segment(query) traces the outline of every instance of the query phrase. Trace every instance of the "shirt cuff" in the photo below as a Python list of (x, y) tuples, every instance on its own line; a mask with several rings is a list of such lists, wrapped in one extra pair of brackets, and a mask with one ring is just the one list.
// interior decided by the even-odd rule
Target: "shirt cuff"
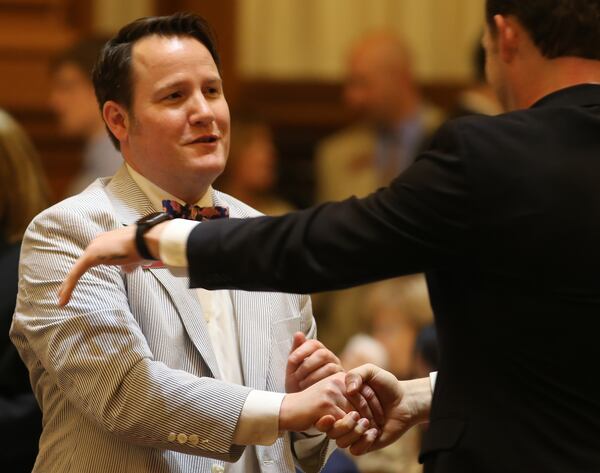
[(281, 404), (285, 394), (257, 390), (253, 390), (249, 394), (243, 407), (233, 439), (233, 443), (237, 445), (257, 445), (270, 446), (275, 442), (279, 435), (279, 415)]
[(159, 253), (160, 259), (165, 265), (177, 267), (188, 267), (187, 252), (187, 241), (191, 232), (200, 222), (182, 219), (174, 219), (166, 225), (161, 235), (159, 243)]
[(437, 371), (436, 371), (429, 373), (430, 382), (431, 386), (431, 390), (432, 392), (434, 391), (437, 377)]

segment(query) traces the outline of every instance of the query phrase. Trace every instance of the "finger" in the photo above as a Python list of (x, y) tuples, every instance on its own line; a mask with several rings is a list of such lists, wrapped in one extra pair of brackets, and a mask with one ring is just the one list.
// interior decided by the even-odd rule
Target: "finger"
[(334, 364), (340, 367), (338, 371), (343, 371), (339, 358), (328, 349), (324, 347), (322, 347), (307, 355), (304, 359), (298, 366), (295, 374), (299, 380), (305, 378), (312, 372), (328, 364)]
[(302, 364), (305, 360), (307, 358), (316, 351), (324, 347), (320, 341), (312, 339), (310, 340), (306, 340), (298, 347), (294, 349), (291, 352), (288, 357), (288, 363), (294, 364), (295, 369)]
[[(301, 332), (296, 332), (293, 336), (292, 348), (291, 348), (286, 367), (286, 379), (291, 379), (294, 375), (294, 373), (298, 368), (299, 363), (295, 361), (297, 360), (292, 355), (297, 349), (305, 343), (306, 339), (305, 334)], [(300, 363), (304, 360), (301, 358)]]
[(344, 435), (341, 436), (336, 439), (336, 444), (341, 448), (346, 448), (356, 442), (365, 434), (368, 429), (370, 425), (368, 419), (361, 418), (356, 424), (352, 430)]
[(372, 379), (376, 372), (376, 368), (375, 365), (370, 364), (366, 364), (349, 371), (346, 376), (346, 389), (349, 394), (355, 394), (359, 392), (362, 385), (368, 383), (370, 379)]
[(87, 253), (83, 253), (77, 260), (65, 278), (59, 290), (59, 305), (63, 306), (67, 304), (78, 281), (90, 267), (94, 266), (92, 258)]
[(326, 433), (333, 427), (336, 421), (335, 417), (331, 415), (326, 415), (322, 417), (315, 423), (315, 427), (320, 431)]
[(379, 434), (378, 430), (374, 428), (370, 428), (362, 437), (360, 437), (357, 441), (351, 445), (349, 449), (350, 453), (357, 456), (362, 455), (369, 452), (372, 448)]
[(385, 413), (382, 405), (379, 399), (374, 390), (370, 386), (365, 384), (360, 389), (361, 394), (367, 402), (373, 415), (373, 419), (378, 426), (383, 426), (385, 422)]
[(298, 370), (295, 374), (296, 378), (301, 380), (297, 383), (302, 391), (303, 390), (311, 386), (319, 381), (328, 377), (343, 370), (341, 366), (333, 363), (329, 363), (308, 375), (308, 376), (304, 378), (298, 375)]
[(124, 272), (126, 273), (130, 273), (132, 272), (140, 266), (140, 264), (138, 263), (131, 263), (133, 264), (128, 264), (124, 265), (121, 267)]
[(369, 404), (363, 395), (359, 391), (359, 393), (352, 395), (348, 395), (348, 399), (355, 409), (360, 413), (361, 417), (365, 417), (371, 421), (375, 422), (375, 419)]
[[(354, 411), (351, 411), (342, 418), (337, 420), (330, 429), (327, 433), (328, 437), (333, 439), (337, 439), (345, 436), (351, 433), (355, 429), (361, 418), (358, 412)], [(364, 427), (364, 431), (368, 430)], [(367, 428), (368, 426), (368, 420), (367, 422)]]
[(294, 333), (293, 338), (293, 343), (290, 352), (291, 353), (299, 347), (306, 341), (306, 337), (304, 333), (299, 331), (299, 332)]

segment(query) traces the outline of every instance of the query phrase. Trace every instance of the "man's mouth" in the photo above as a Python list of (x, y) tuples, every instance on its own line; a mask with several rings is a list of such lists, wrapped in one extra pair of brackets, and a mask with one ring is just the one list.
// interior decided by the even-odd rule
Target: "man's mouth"
[(197, 138), (196, 139), (191, 141), (190, 144), (202, 143), (207, 144), (215, 143), (219, 138), (219, 136), (214, 134), (209, 134), (211, 135), (204, 135)]

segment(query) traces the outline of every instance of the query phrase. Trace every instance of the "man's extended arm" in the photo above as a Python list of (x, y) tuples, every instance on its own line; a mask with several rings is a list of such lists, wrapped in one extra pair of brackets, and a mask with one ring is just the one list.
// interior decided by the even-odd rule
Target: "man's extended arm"
[[(305, 293), (342, 288), (400, 275), (451, 266), (463, 261), (471, 244), (470, 232), (475, 205), (471, 198), (464, 161), (461, 157), (461, 139), (457, 125), (446, 125), (438, 135), (431, 150), (425, 153), (389, 186), (363, 199), (349, 199), (343, 202), (331, 203), (279, 217), (266, 217), (212, 221), (197, 226), (191, 230), (187, 247), (191, 285), (208, 289), (233, 288), (248, 290), (273, 290), (297, 293)], [(133, 240), (134, 230), (126, 230), (99, 236), (76, 266), (64, 285), (61, 300), (66, 301), (78, 277), (90, 267), (100, 264), (127, 264), (140, 262)], [(153, 255), (158, 258), (161, 238), (168, 226), (176, 223), (171, 222), (152, 228), (145, 238)]]

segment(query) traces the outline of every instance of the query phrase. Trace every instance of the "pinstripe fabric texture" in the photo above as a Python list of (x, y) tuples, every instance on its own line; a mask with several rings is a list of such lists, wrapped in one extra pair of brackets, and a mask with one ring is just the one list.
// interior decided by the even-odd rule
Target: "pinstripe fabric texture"
[[(308, 296), (232, 291), (232, 301), (238, 329), (242, 367), (246, 386), (228, 384), (213, 378), (217, 365), (198, 300), (185, 278), (173, 276), (166, 268), (138, 269), (128, 274), (115, 267), (96, 267), (83, 276), (67, 308), (57, 306), (57, 292), (63, 277), (92, 238), (99, 233), (133, 223), (140, 217), (152, 211), (151, 204), (123, 167), (112, 179), (100, 179), (83, 192), (52, 207), (35, 218), (23, 239), (18, 302), (10, 335), (29, 369), (33, 389), (44, 413), (44, 425), (35, 472), (184, 473), (222, 471), (220, 467), (239, 458), (244, 448), (231, 444), (236, 425), (250, 388), (283, 392), (286, 360), (294, 331), (301, 330), (314, 338), (316, 329)], [(294, 472), (290, 435), (280, 437), (272, 447), (255, 447), (262, 472)], [(214, 191), (213, 203), (229, 207), (232, 217), (243, 218), (258, 215), (256, 211), (227, 195)], [(301, 465), (307, 471), (318, 471), (330, 447), (325, 441), (318, 458), (311, 458)]]

